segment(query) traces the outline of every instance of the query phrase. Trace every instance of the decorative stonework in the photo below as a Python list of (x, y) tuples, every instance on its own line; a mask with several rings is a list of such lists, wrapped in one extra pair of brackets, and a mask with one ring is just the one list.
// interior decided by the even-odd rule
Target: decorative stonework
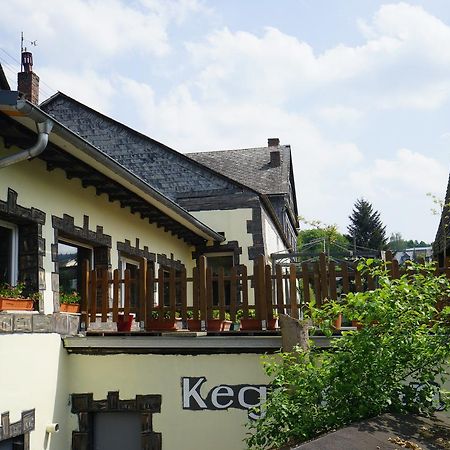
[(199, 256), (206, 255), (206, 256), (210, 253), (216, 253), (229, 252), (233, 254), (233, 262), (235, 266), (240, 265), (240, 256), (242, 253), (242, 247), (240, 247), (238, 241), (230, 241), (225, 244), (221, 244), (216, 242), (211, 246), (197, 246), (196, 251), (192, 253), (193, 259), (197, 259)]
[(161, 395), (152, 394), (144, 395), (136, 395), (135, 399), (125, 400), (120, 400), (118, 391), (108, 392), (107, 398), (102, 400), (93, 400), (93, 393), (75, 394), (71, 394), (72, 406), (72, 413), (78, 414), (79, 430), (72, 432), (72, 450), (89, 450), (94, 430), (93, 425), (92, 415), (96, 413), (117, 412), (136, 412), (141, 414), (141, 436), (142, 450), (161, 450), (162, 446), (161, 433), (157, 433), (153, 431), (152, 421), (152, 414), (161, 412)]
[[(44, 267), (45, 245), (45, 240), (42, 236), (42, 227), (45, 223), (46, 215), (43, 211), (35, 208), (26, 208), (17, 204), (18, 193), (10, 188), (8, 188), (7, 199), (5, 202), (0, 200), (0, 218), (17, 225), (19, 230), (19, 281), (25, 281), (28, 292), (35, 292), (38, 290), (43, 294), (45, 287), (45, 272)], [(43, 302), (41, 300), (39, 308), (42, 312), (43, 309)]]
[(176, 270), (180, 270), (184, 268), (185, 267), (183, 263), (179, 260), (174, 260), (172, 254), (170, 259), (167, 255), (163, 254), (158, 254), (157, 257), (157, 261), (160, 265), (168, 268), (172, 268)]
[(136, 238), (135, 246), (132, 246), (130, 241), (126, 240), (123, 242), (117, 242), (117, 250), (122, 253), (133, 257), (140, 258), (145, 258), (149, 261), (156, 262), (156, 254), (149, 252), (148, 247), (144, 245), (143, 249), (138, 248), (140, 244), (139, 242), (139, 238)]
[(9, 439), (19, 436), (24, 435), (24, 450), (30, 450), (30, 440), (29, 436), (30, 432), (34, 430), (35, 426), (35, 411), (33, 408), (32, 410), (22, 411), (21, 418), (18, 422), (10, 423), (9, 416), (9, 411), (1, 414), (0, 442)]

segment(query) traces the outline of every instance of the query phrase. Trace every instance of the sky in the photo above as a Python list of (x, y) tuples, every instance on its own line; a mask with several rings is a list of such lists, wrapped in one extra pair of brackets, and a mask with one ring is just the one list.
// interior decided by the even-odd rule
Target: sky
[(24, 32), (25, 44), (34, 55), (34, 70), (41, 78), (41, 101), (59, 90), (183, 153), (226, 149), (264, 147), (269, 137), (279, 137), (282, 144), (291, 144), (299, 214), (309, 220), (318, 220), (325, 224), (337, 224), (341, 232), (346, 233), (355, 200), (365, 197), (379, 213), (389, 235), (398, 232), (406, 239), (434, 241), (439, 217), (431, 211), (435, 207), (427, 192), (443, 200), (449, 176), (450, 136), (450, 2), (446, 0), (413, 0), (406, 2), (388, 2), (372, 0), (133, 0), (16, 0), (3, 3), (0, 19), (0, 59), (12, 88), (16, 88), (16, 75), (20, 66), (20, 32)]

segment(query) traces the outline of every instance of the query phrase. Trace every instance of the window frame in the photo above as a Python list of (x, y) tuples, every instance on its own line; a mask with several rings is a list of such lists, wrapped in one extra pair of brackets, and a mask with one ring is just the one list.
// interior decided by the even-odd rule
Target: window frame
[(17, 225), (13, 223), (5, 221), (0, 219), (0, 227), (12, 230), (11, 237), (11, 255), (9, 263), (11, 272), (10, 277), (9, 284), (13, 286), (17, 285), (19, 272), (19, 229)]

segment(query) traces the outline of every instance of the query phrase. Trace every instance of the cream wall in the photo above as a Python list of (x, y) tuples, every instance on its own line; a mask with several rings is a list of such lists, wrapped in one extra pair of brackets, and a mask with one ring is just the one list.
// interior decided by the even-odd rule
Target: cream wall
[(287, 251), (286, 247), (283, 242), (279, 234), (268, 215), (263, 211), (262, 216), (263, 230), (264, 236), (264, 240), (265, 252), (269, 260), (271, 254), (276, 252)]
[(89, 229), (96, 231), (97, 225), (103, 226), (103, 232), (112, 237), (111, 260), (113, 269), (118, 267), (118, 259), (117, 242), (128, 239), (133, 246), (137, 237), (140, 241), (140, 249), (147, 245), (150, 252), (165, 254), (169, 257), (173, 252), (175, 260), (180, 260), (185, 264), (189, 274), (194, 264), (192, 257), (193, 247), (146, 220), (141, 219), (139, 215), (130, 213), (129, 208), (121, 208), (118, 201), (110, 203), (106, 194), (97, 196), (93, 187), (83, 188), (79, 179), (68, 180), (62, 170), (47, 171), (43, 161), (36, 159), (30, 162), (25, 161), (6, 168), (0, 169), (0, 200), (6, 201), (8, 188), (12, 189), (18, 193), (18, 204), (27, 208), (34, 207), (46, 212), (46, 222), (43, 228), (43, 238), (45, 238), (45, 250), (44, 267), (46, 275), (46, 290), (44, 298), (45, 314), (53, 311), (53, 301), (51, 289), (51, 274), (54, 270), (54, 264), (51, 260), (51, 245), (54, 240), (54, 233), (51, 216), (62, 217), (64, 213), (72, 216), (76, 226), (83, 227), (83, 215), (89, 216)]
[(253, 246), (253, 238), (251, 234), (247, 232), (247, 221), (252, 219), (252, 208), (240, 208), (242, 209), (228, 210), (194, 211), (190, 213), (204, 223), (213, 229), (219, 232), (225, 232), (226, 241), (237, 241), (239, 245), (243, 250), (240, 256), (241, 264), (245, 264), (251, 271), (252, 264), (248, 257), (248, 248)]
[[(232, 450), (246, 449), (242, 442), (246, 434), (247, 411), (235, 409), (216, 411), (191, 411), (182, 409), (181, 377), (206, 377), (207, 381), (202, 387), (201, 393), (204, 398), (210, 389), (221, 384), (233, 385), (246, 384), (268, 384), (268, 379), (265, 375), (260, 362), (260, 356), (255, 354), (201, 355), (197, 356), (181, 355), (114, 355), (104, 356), (70, 355), (68, 359), (69, 391), (73, 393), (94, 393), (94, 399), (105, 399), (109, 391), (119, 391), (120, 399), (134, 399), (137, 394), (162, 394), (161, 414), (153, 414), (153, 431), (162, 433), (163, 450), (174, 450), (178, 449), (191, 450)], [(77, 425), (76, 417), (71, 415), (70, 427), (75, 429)]]
[[(0, 386), (0, 414), (9, 411), (10, 423), (20, 421), (22, 411), (35, 408), (35, 430), (30, 433), (30, 450), (57, 450), (70, 449), (67, 431), (67, 424), (70, 409), (68, 405), (69, 398), (67, 365), (68, 356), (62, 345), (61, 337), (56, 334), (14, 334), (0, 336), (1, 381)], [(47, 436), (45, 431), (46, 425), (56, 422), (60, 424), (61, 432)]]

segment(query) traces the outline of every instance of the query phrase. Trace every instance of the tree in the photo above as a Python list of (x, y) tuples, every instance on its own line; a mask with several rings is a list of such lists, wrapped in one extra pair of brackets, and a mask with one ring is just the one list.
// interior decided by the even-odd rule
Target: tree
[(406, 273), (398, 279), (391, 279), (387, 263), (369, 259), (357, 267), (364, 276), (369, 273), (378, 283), (378, 289), (348, 294), (341, 300), (327, 302), (320, 310), (311, 305), (311, 317), (316, 324), (321, 324), (322, 330), (330, 335), (332, 321), (340, 314), (363, 324), (361, 330), (344, 334), (338, 339), (332, 340), (330, 351), (313, 347), (304, 351), (298, 348), (294, 352), (265, 357), (265, 370), (272, 380), (261, 418), (248, 424), (253, 433), (247, 440), (248, 448), (261, 450), (280, 448), (309, 440), (321, 434), (383, 413), (430, 414), (438, 407), (446, 407), (448, 403), (447, 395), (442, 387), (448, 378), (447, 367), (450, 351), (448, 343), (450, 336), (450, 306), (442, 307), (442, 301), (450, 296), (450, 282), (444, 275), (436, 277), (434, 264), (417, 265), (410, 264)]
[(385, 229), (386, 228), (381, 221), (379, 211), (374, 211), (372, 205), (367, 201), (363, 199), (358, 199), (355, 203), (351, 216), (349, 218), (351, 222), (348, 228), (349, 235), (348, 239), (358, 247), (364, 247), (365, 249), (382, 250), (386, 248), (387, 241)]
[(415, 248), (427, 247), (431, 246), (423, 241), (413, 240), (412, 239), (408, 240), (404, 240), (400, 232), (395, 232), (397, 233), (392, 233), (389, 239), (388, 248), (393, 251), (401, 251), (410, 248)]
[(324, 252), (329, 256), (337, 258), (343, 257), (349, 255), (349, 251), (344, 249), (350, 248), (347, 238), (338, 231), (336, 225), (320, 227), (310, 229), (300, 230), (298, 237), (298, 249), (299, 251), (305, 259), (317, 256), (319, 253)]

